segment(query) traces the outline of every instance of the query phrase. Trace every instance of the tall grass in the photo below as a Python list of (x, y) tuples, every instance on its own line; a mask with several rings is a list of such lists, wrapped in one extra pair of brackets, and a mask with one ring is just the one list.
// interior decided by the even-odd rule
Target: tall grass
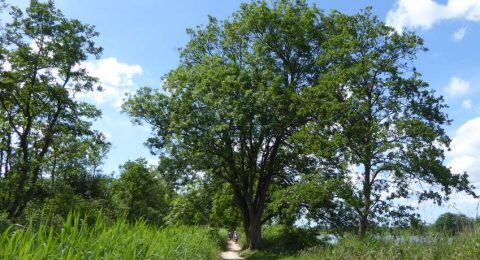
[(456, 235), (451, 235), (447, 232), (439, 232), (432, 229), (419, 234), (413, 230), (388, 230), (383, 234), (377, 234), (362, 240), (353, 234), (347, 235), (339, 240), (338, 244), (330, 245), (315, 239), (316, 235), (313, 231), (295, 228), (291, 229), (279, 226), (265, 227), (263, 231), (263, 248), (258, 251), (244, 252), (245, 259), (300, 259), (304, 260), (321, 259), (423, 259), (480, 259), (480, 223), (474, 228), (467, 229)]
[(454, 236), (449, 236), (437, 234), (431, 234), (415, 239), (407, 235), (401, 239), (395, 241), (383, 239), (379, 237), (361, 240), (353, 236), (341, 239), (338, 244), (331, 246), (318, 246), (305, 250), (295, 257), (285, 258), (288, 259), (479, 259), (480, 255), (480, 235), (475, 232), (467, 232)]
[(119, 220), (107, 225), (103, 221), (100, 213), (97, 218), (94, 225), (87, 225), (78, 214), (69, 214), (63, 225), (60, 229), (43, 225), (30, 225), (26, 227), (19, 227), (12, 226), (3, 232), (0, 237), (0, 259), (128, 259), (217, 259), (220, 252), (218, 232), (202, 227), (189, 227), (183, 226), (160, 229), (152, 227), (141, 221), (131, 224), (123, 220)]

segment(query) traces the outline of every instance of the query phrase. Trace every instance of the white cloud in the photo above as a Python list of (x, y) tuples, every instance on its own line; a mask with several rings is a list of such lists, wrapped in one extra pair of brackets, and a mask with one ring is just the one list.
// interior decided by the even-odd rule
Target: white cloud
[(133, 85), (132, 77), (137, 74), (142, 74), (143, 71), (140, 65), (130, 65), (118, 62), (116, 58), (107, 58), (97, 61), (84, 63), (83, 65), (92, 76), (99, 78), (100, 82), (107, 85), (114, 86), (129, 86)]
[(471, 109), (473, 105), (472, 104), (472, 100), (470, 99), (466, 99), (468, 100), (464, 100), (462, 103), (462, 105), (465, 109), (469, 110)]
[[(447, 154), (449, 161), (448, 165), (451, 169), (453, 173), (460, 173), (467, 172), (470, 181), (476, 188), (475, 192), (478, 194), (480, 191), (480, 137), (479, 133), (480, 131), (480, 116), (466, 122), (458, 128), (452, 139), (451, 150)], [(476, 213), (476, 207), (479, 200), (472, 197), (464, 193), (452, 194), (450, 203), (452, 203), (458, 211), (474, 217)]]
[(470, 83), (467, 81), (457, 77), (451, 77), (449, 85), (443, 89), (450, 95), (453, 96), (464, 94), (467, 93), (470, 89)]
[(444, 5), (432, 0), (398, 0), (394, 8), (388, 12), (386, 19), (386, 23), (394, 28), (398, 31), (402, 31), (404, 28), (413, 29), (419, 28), (424, 29), (430, 29), (434, 24), (444, 20), (461, 19), (471, 21), (480, 21), (480, 0), (450, 0)]
[(452, 167), (452, 171), (458, 173), (466, 171), (469, 175), (472, 182), (480, 182), (480, 135), (478, 134), (480, 131), (480, 117), (478, 117), (468, 121), (458, 128), (452, 140), (451, 147), (451, 151), (447, 152), (450, 159), (448, 166)]
[(92, 92), (85, 94), (77, 95), (81, 98), (93, 101), (98, 105), (106, 103), (110, 103), (115, 107), (120, 107), (125, 93), (134, 86), (133, 79), (136, 75), (141, 75), (143, 72), (142, 67), (138, 65), (131, 65), (119, 62), (116, 58), (108, 58), (95, 61), (89, 61), (80, 65), (89, 72), (90, 75), (98, 78), (102, 86), (102, 92)]
[(453, 34), (453, 37), (455, 41), (461, 41), (464, 37), (466, 33), (466, 29), (467, 28), (463, 27), (461, 28)]

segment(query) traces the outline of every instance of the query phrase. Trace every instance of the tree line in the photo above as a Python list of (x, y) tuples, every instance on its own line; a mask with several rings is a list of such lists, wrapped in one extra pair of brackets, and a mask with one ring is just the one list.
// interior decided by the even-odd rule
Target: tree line
[(450, 140), (444, 129), (451, 121), (445, 111), (446, 103), (422, 78), (414, 64), (416, 57), (426, 50), (420, 37), (411, 32), (400, 33), (387, 26), (367, 8), (352, 16), (335, 11), (327, 13), (303, 0), (280, 0), (269, 3), (262, 1), (242, 4), (230, 19), (220, 21), (210, 16), (207, 25), (187, 30), (190, 40), (181, 51), (179, 65), (164, 76), (163, 89), (143, 88), (127, 98), (122, 108), (136, 124), (147, 124), (153, 131), (146, 144), (150, 151), (159, 156), (159, 166), (150, 168), (144, 160), (130, 161), (123, 164), (118, 179), (102, 174), (101, 165), (111, 146), (104, 135), (92, 129), (92, 122), (102, 117), (99, 109), (76, 98), (77, 94), (101, 89), (101, 84), (78, 64), (92, 57), (99, 59), (102, 49), (93, 42), (98, 35), (93, 26), (65, 17), (52, 1), (42, 2), (32, 0), (26, 10), (3, 5), (1, 14), (8, 12), (11, 19), (1, 27), (0, 70), (0, 210), (5, 211), (9, 219), (18, 219), (39, 205), (59, 205), (67, 189), (74, 202), (63, 209), (82, 204), (102, 208), (114, 217), (122, 215), (130, 219), (144, 218), (155, 224), (212, 224), (243, 227), (250, 249), (258, 248), (261, 242), (261, 227), (266, 223), (281, 223), (292, 225), (302, 217), (328, 227), (356, 231), (363, 238), (371, 225), (404, 225), (415, 216), (415, 207), (399, 204), (400, 199), (444, 202), (452, 192), (465, 192), (476, 197), (465, 173), (454, 173), (443, 164)]

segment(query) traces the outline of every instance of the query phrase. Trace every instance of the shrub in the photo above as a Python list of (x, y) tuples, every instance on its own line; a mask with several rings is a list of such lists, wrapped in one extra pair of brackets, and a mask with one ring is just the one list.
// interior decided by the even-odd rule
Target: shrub
[(21, 224), (26, 225), (32, 224), (34, 227), (38, 227), (40, 224), (50, 226), (61, 227), (65, 219), (70, 212), (76, 212), (83, 216), (87, 216), (86, 219), (91, 225), (96, 220), (96, 216), (100, 210), (103, 214), (104, 222), (108, 217), (113, 218), (113, 214), (107, 200), (101, 199), (86, 198), (78, 193), (71, 187), (65, 183), (58, 180), (51, 189), (50, 194), (42, 199), (36, 199), (29, 202), (23, 213), (22, 217), (18, 220)]
[(294, 253), (306, 248), (312, 247), (320, 243), (317, 237), (318, 234), (316, 230), (285, 226), (281, 225), (275, 225), (271, 226), (263, 227), (262, 234), (262, 248), (269, 251), (275, 252)]
[(438, 217), (433, 226), (436, 231), (444, 233), (450, 235), (454, 235), (466, 231), (464, 230), (469, 230), (473, 229), (474, 224), (474, 220), (462, 214), (445, 213)]

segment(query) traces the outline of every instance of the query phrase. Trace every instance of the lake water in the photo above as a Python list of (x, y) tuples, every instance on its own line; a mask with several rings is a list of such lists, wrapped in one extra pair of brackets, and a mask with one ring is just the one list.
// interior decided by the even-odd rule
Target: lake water
[[(379, 240), (390, 241), (394, 241), (398, 243), (402, 242), (423, 243), (429, 243), (434, 242), (437, 240), (433, 237), (419, 236), (415, 235), (405, 236), (385, 235), (381, 236), (379, 235), (375, 235), (374, 238)], [(322, 240), (328, 244), (333, 245), (337, 244), (341, 239), (342, 238), (338, 236), (333, 234), (319, 234), (318, 236), (317, 234), (317, 239)], [(448, 238), (448, 242), (452, 242), (452, 238)]]

